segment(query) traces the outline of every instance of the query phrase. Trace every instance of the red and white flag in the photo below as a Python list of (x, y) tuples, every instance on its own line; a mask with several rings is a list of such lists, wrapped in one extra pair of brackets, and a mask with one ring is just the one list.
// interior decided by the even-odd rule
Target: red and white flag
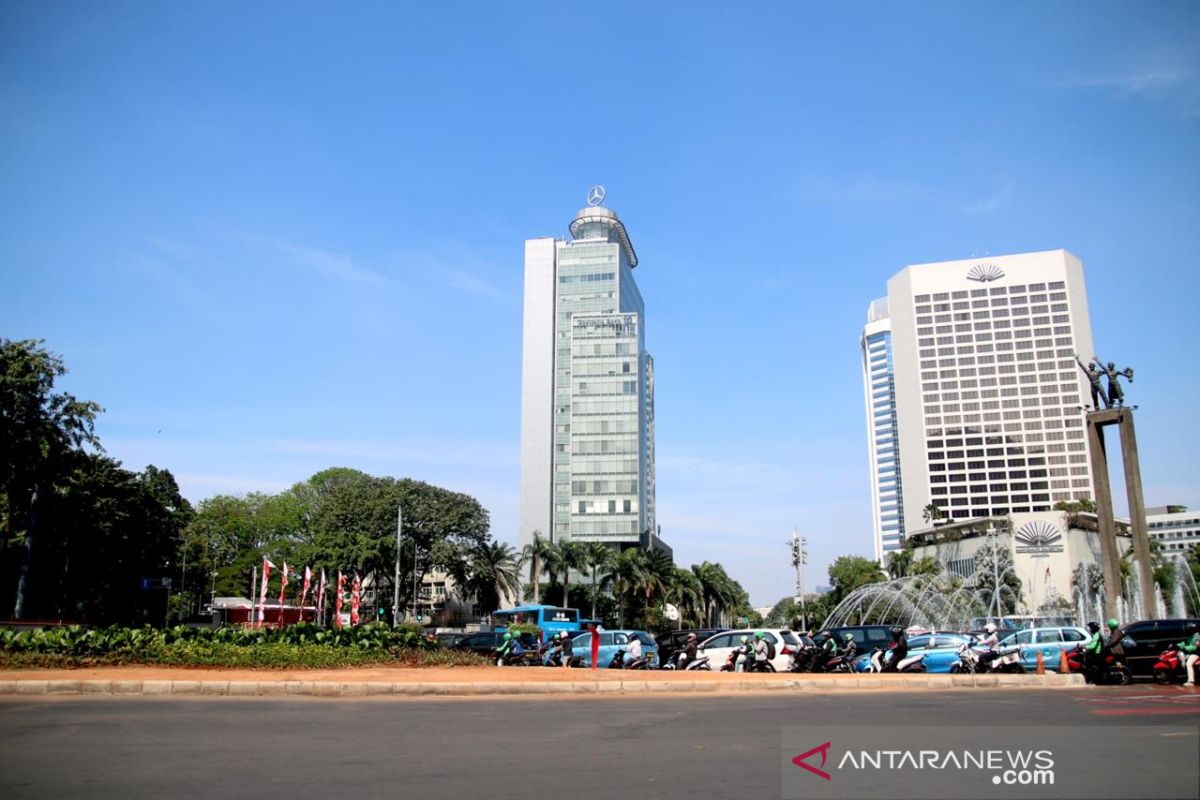
[(282, 577), (279, 600), (279, 614), (278, 621), (281, 628), (284, 623), (284, 615), (285, 589), (288, 584), (289, 567), (284, 561), (282, 572)]
[(264, 556), (262, 571), (262, 581), (259, 602), (259, 611), (256, 625), (261, 625), (265, 618), (265, 604), (267, 596), (267, 590), (270, 572), (275, 566), (269, 559)]
[(324, 568), (321, 568), (320, 578), (318, 586), (317, 609), (317, 616), (318, 624), (324, 625), (324, 615), (326, 588), (326, 577)]
[(357, 572), (352, 583), (351, 606), (351, 626), (359, 624), (359, 612), (361, 588), (361, 583)]
[(334, 619), (335, 627), (342, 628), (341, 613), (343, 599), (343, 595), (345, 584), (345, 577), (339, 569), (335, 595), (335, 612)]
[(304, 609), (308, 593), (309, 593), (310, 589), (312, 574), (311, 568), (306, 565), (304, 572), (304, 579), (302, 589), (302, 593), (300, 605), (300, 616), (301, 621), (304, 621)]

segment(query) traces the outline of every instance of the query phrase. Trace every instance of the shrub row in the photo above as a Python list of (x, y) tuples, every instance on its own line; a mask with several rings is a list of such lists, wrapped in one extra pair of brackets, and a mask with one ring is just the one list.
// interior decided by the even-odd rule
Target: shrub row
[(320, 628), (310, 624), (298, 624), (281, 629), (193, 628), (182, 626), (165, 630), (113, 628), (90, 630), (72, 627), (0, 632), (0, 668), (104, 665), (108, 664), (151, 664), (193, 666), (251, 667), (307, 667), (322, 668), (375, 664), (418, 666), (484, 665), (486, 659), (467, 652), (447, 650), (425, 638), (419, 628), (391, 628), (380, 623), (340, 629)]

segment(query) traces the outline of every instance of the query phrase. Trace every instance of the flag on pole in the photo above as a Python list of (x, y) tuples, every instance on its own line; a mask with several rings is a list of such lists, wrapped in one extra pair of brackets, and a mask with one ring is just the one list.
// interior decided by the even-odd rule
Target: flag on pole
[(342, 628), (341, 613), (345, 583), (345, 577), (339, 569), (337, 580), (335, 599), (335, 618), (334, 616), (335, 627)]
[(323, 625), (324, 618), (324, 614), (326, 587), (326, 577), (324, 568), (321, 568), (320, 578), (318, 586), (317, 613), (318, 624)]
[(351, 626), (359, 625), (359, 612), (361, 589), (361, 584), (359, 576), (356, 572), (352, 583), (351, 606)]
[(289, 567), (288, 567), (286, 560), (283, 565), (281, 586), (279, 600), (279, 614), (278, 621), (281, 629), (284, 623), (284, 607), (285, 589), (288, 584)]
[(304, 579), (302, 589), (302, 593), (300, 605), (300, 618), (303, 622), (305, 602), (310, 589), (312, 574), (311, 568), (306, 565), (304, 572)]
[(261, 590), (259, 601), (259, 611), (256, 625), (260, 627), (265, 618), (265, 605), (267, 594), (267, 588), (271, 568), (276, 567), (269, 559), (264, 556), (263, 561)]

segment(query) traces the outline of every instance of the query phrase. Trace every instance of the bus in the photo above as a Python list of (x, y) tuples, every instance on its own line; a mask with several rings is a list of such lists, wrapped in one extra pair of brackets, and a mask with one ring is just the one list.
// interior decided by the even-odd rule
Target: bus
[(562, 631), (577, 632), (581, 629), (580, 612), (576, 609), (544, 605), (530, 604), (493, 612), (494, 630), (503, 631), (512, 624), (528, 624), (535, 625), (542, 631), (544, 640)]

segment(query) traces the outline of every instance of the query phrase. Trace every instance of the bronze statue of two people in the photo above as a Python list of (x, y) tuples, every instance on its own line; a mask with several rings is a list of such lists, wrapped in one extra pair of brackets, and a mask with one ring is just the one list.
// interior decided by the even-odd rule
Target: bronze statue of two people
[[(1125, 377), (1129, 382), (1133, 381), (1134, 370), (1130, 367), (1120, 370), (1116, 369), (1115, 363), (1110, 361), (1105, 364), (1096, 356), (1085, 366), (1077, 353), (1075, 359), (1089, 380), (1093, 410), (1100, 410), (1102, 401), (1105, 408), (1123, 407), (1124, 393), (1119, 381), (1119, 377)], [(1107, 392), (1101, 387), (1101, 377), (1107, 377)]]

